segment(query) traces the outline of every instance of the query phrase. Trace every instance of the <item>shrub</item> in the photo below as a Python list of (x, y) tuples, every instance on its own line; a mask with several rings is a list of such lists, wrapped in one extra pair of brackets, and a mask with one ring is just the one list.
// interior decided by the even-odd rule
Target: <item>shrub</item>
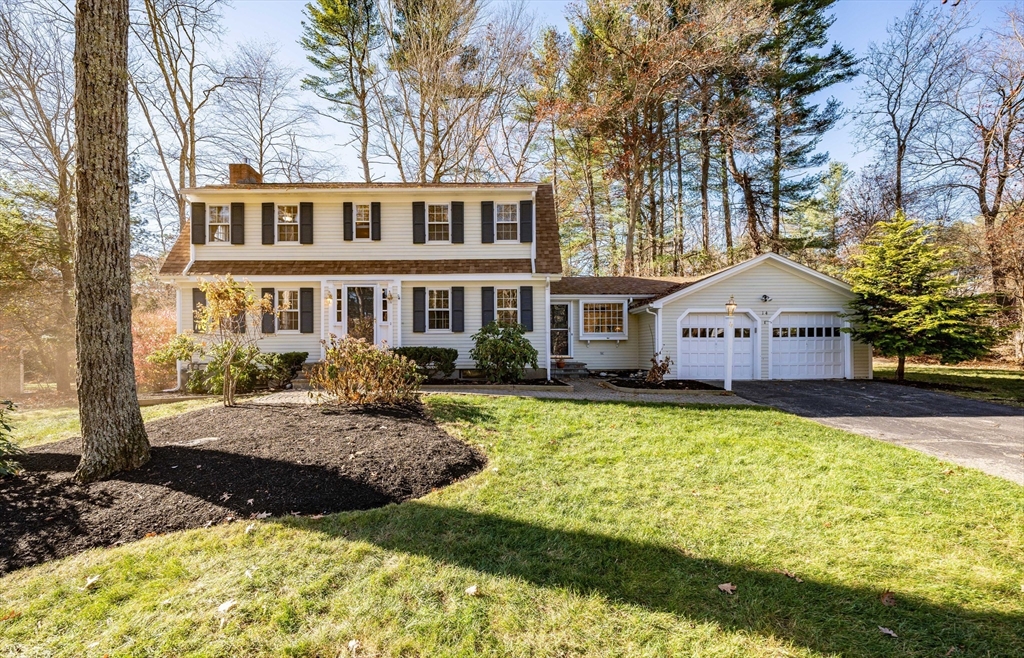
[(450, 377), (455, 369), (455, 364), (458, 357), (458, 351), (452, 348), (432, 347), (402, 347), (393, 349), (394, 353), (405, 357), (415, 363), (419, 372), (428, 379), (440, 375), (444, 378)]
[(11, 458), (24, 452), (14, 443), (11, 437), (13, 429), (9, 422), (9, 413), (13, 411), (16, 406), (10, 401), (0, 401), (0, 477), (16, 474), (20, 471), (20, 465)]
[(672, 361), (670, 357), (666, 355), (659, 359), (660, 351), (650, 359), (652, 366), (646, 376), (646, 382), (654, 384), (659, 384), (664, 381), (664, 377), (670, 370)]
[(385, 348), (380, 348), (364, 340), (346, 336), (340, 339), (332, 334), (328, 341), (323, 341), (325, 348), (325, 358), (312, 369), (310, 383), (314, 390), (311, 394), (318, 399), (326, 396), (332, 398), (336, 403), (369, 404), (395, 404), (413, 401), (419, 384), (424, 378), (417, 371), (416, 364), (408, 358)]
[(520, 324), (498, 323), (492, 322), (473, 335), (475, 345), (470, 354), (487, 379), (493, 383), (512, 383), (523, 379), (527, 365), (537, 368), (538, 353), (524, 335), (524, 329)]
[(153, 311), (137, 311), (133, 313), (132, 322), (133, 358), (137, 383), (140, 391), (156, 391), (169, 388), (175, 384), (176, 380), (175, 364), (164, 361), (156, 361), (149, 359), (153, 354), (161, 350), (160, 346), (167, 345), (175, 335), (176, 329), (173, 309), (162, 309)]

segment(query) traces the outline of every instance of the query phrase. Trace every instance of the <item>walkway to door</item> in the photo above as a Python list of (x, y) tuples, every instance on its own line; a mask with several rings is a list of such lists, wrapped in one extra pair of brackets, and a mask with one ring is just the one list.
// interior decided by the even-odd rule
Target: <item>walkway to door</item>
[(980, 470), (1024, 485), (1024, 410), (883, 382), (862, 380), (846, 381), (747, 381), (734, 383), (734, 391), (742, 397), (817, 421), (823, 424), (912, 448), (941, 459)]

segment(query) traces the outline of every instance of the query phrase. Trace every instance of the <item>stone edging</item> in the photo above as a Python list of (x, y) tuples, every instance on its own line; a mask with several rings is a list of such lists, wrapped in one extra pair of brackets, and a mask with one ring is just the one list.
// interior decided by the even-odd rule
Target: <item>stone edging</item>
[(639, 389), (620, 387), (605, 381), (599, 381), (598, 385), (617, 392), (631, 394), (676, 395), (691, 395), (702, 396), (706, 395), (725, 396), (735, 396), (734, 392), (722, 390), (695, 390), (691, 391), (681, 390), (649, 389)]

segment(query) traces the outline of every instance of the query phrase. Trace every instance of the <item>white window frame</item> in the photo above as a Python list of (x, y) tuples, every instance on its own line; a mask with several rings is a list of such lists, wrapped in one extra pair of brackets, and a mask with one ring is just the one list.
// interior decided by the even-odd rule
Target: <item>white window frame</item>
[[(515, 287), (506, 287), (502, 288), (495, 288), (495, 320), (501, 323), (501, 311), (515, 311), (515, 324), (520, 324), (520, 310), (519, 289)], [(515, 307), (500, 307), (501, 291), (513, 291), (515, 298)]]
[[(365, 203), (353, 203), (353, 239), (356, 241), (372, 241), (372, 207), (370, 202)], [(365, 220), (366, 233), (366, 237), (358, 237), (360, 221), (358, 220), (360, 208), (365, 208), (366, 212), (366, 222)]]
[[(275, 243), (280, 244), (299, 244), (300, 239), (299, 218), (300, 206), (297, 202), (296, 204), (275, 204)], [(295, 207), (294, 222), (282, 222), (280, 219), (281, 214), (279, 210), (283, 207)], [(295, 226), (295, 240), (280, 240), (280, 230), (282, 226)]]
[[(212, 204), (207, 207), (207, 244), (217, 246), (231, 244), (231, 209), (230, 204)], [(223, 240), (215, 240), (213, 237), (214, 234), (213, 227), (224, 226), (226, 229), (226, 238)], [(216, 207), (226, 211), (226, 221), (213, 221), (214, 217), (213, 211)], [(220, 215), (216, 219), (221, 220)]]
[[(494, 209), (495, 217), (494, 215), (495, 238), (495, 243), (519, 243), (519, 203), (495, 203)], [(513, 208), (515, 219), (511, 222), (503, 222), (499, 221), (500, 215), (500, 208), (504, 206), (509, 206)], [(508, 225), (509, 224), (513, 225), (515, 230), (515, 238), (499, 238), (499, 229), (502, 224)]]
[[(592, 340), (624, 340), (628, 338), (628, 313), (627, 302), (618, 300), (592, 299), (581, 299), (579, 302), (579, 340), (589, 341)], [(622, 312), (622, 332), (611, 332), (587, 333), (585, 318), (587, 304), (604, 304), (621, 306)]]
[[(426, 213), (425, 222), (426, 242), (429, 244), (451, 244), (451, 211), (450, 204), (446, 203), (427, 203), (425, 213)], [(447, 228), (447, 238), (439, 240), (431, 239), (430, 234), (431, 224), (440, 226), (442, 222), (431, 222), (431, 216), (430, 209), (437, 207), (444, 207), (446, 218), (444, 224)]]
[[(430, 333), (445, 334), (452, 333), (452, 298), (451, 287), (447, 288), (427, 288), (425, 296), (425, 311), (426, 315), (425, 322), (426, 326), (425, 329), (426, 333)], [(431, 310), (440, 311), (445, 311), (448, 315), (448, 326), (446, 329), (436, 328), (431, 328), (430, 316)], [(447, 307), (443, 309), (431, 309), (431, 292), (445, 292), (447, 295)]]
[[(274, 309), (275, 315), (275, 325), (276, 333), (292, 334), (296, 334), (300, 333), (301, 325), (301, 303), (300, 290), (297, 288), (277, 288), (275, 291)], [(295, 329), (281, 329), (281, 313), (295, 313)], [(281, 305), (281, 297), (282, 293), (294, 293), (295, 303), (294, 308), (283, 309)]]

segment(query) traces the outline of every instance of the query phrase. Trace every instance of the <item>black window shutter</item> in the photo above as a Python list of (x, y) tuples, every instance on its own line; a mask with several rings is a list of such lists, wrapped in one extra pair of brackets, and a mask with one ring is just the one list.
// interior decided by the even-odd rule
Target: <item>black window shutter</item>
[(230, 222), (231, 226), (231, 244), (236, 245), (244, 245), (245, 231), (245, 203), (231, 203), (231, 218)]
[(481, 227), (482, 243), (494, 243), (495, 239), (495, 226), (494, 205), (494, 201), (483, 201), (481, 204)]
[(486, 327), (495, 320), (495, 287), (482, 287), (482, 326)]
[(351, 241), (354, 239), (353, 216), (353, 204), (350, 202), (344, 202), (343, 207), (343, 239), (346, 241)]
[[(270, 334), (275, 333), (276, 327), (274, 310), (271, 310), (271, 312), (262, 314), (262, 324), (261, 329), (263, 334)], [(271, 300), (270, 302), (272, 309), (276, 306), (275, 292), (275, 288), (261, 288), (261, 298), (270, 295)]]
[(412, 207), (413, 233), (413, 244), (424, 244), (426, 241), (426, 229), (425, 206), (425, 202), (413, 202)]
[(454, 244), (460, 244), (464, 243), (464, 203), (461, 201), (452, 201), (450, 205), (451, 209), (451, 242)]
[(313, 244), (314, 225), (313, 206), (313, 202), (300, 202), (299, 222), (300, 244)]
[(451, 327), (453, 332), (464, 332), (465, 328), (464, 319), (464, 287), (452, 287), (451, 292)]
[(533, 301), (533, 286), (521, 286), (519, 293), (519, 323), (524, 327), (525, 331), (534, 331)]
[(273, 202), (262, 203), (262, 244), (267, 245), (271, 245), (275, 244), (275, 206)]
[(526, 243), (533, 242), (533, 200), (524, 200), (520, 202), (520, 243)]
[(314, 329), (314, 288), (300, 288), (299, 310), (300, 318), (300, 333), (313, 333)]
[(415, 287), (413, 290), (413, 332), (422, 333), (426, 331), (426, 287)]
[(201, 329), (199, 325), (199, 319), (196, 314), (199, 305), (206, 306), (206, 293), (199, 288), (192, 288), (192, 312), (193, 319), (192, 324), (194, 332), (198, 333)]
[(206, 203), (191, 203), (191, 244), (206, 244)]
[(381, 206), (380, 202), (371, 202), (371, 239), (375, 241), (381, 241)]

